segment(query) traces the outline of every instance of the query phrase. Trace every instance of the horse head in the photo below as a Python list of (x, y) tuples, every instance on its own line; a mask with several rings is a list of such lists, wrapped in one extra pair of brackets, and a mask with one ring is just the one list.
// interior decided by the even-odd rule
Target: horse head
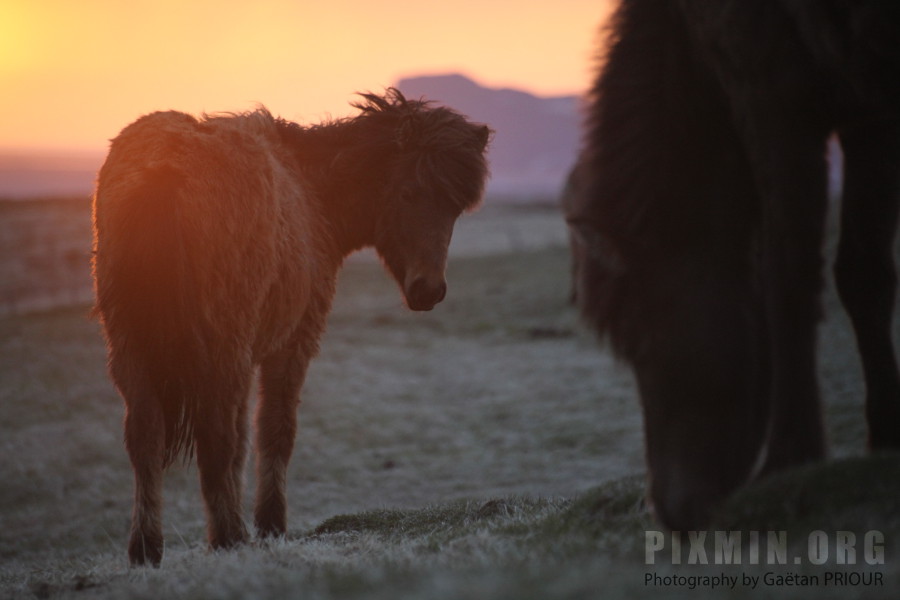
[(388, 269), (402, 289), (408, 308), (418, 311), (428, 311), (444, 299), (447, 288), (445, 273), (448, 250), (456, 220), (462, 213), (475, 207), (481, 198), (487, 173), (487, 167), (484, 155), (491, 132), (486, 126), (469, 122), (455, 111), (442, 107), (432, 107), (423, 101), (408, 101), (394, 89), (389, 94), (392, 108), (399, 110), (400, 116), (394, 123), (392, 156), (388, 159), (384, 204), (375, 225), (375, 247)]

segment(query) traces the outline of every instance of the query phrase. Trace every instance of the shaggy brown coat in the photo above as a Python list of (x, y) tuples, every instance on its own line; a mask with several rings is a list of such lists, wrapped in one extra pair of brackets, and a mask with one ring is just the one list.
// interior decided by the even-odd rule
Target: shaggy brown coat
[(373, 244), (404, 292), (409, 308), (428, 311), (444, 297), (447, 248), (456, 218), (479, 201), (486, 175), (484, 153), (490, 132), (448, 109), (408, 100), (391, 89), (385, 97), (366, 94), (358, 117), (307, 128), (274, 118), (264, 109), (245, 114), (198, 118), (179, 112), (157, 112), (138, 119), (116, 137), (99, 175), (94, 204), (94, 271), (97, 305), (108, 343), (110, 374), (126, 403), (125, 442), (135, 473), (135, 500), (129, 554), (132, 564), (160, 563), (163, 547), (160, 518), (162, 473), (178, 456), (196, 453), (209, 524), (209, 542), (214, 548), (231, 546), (248, 538), (241, 516), (241, 474), (245, 456), (247, 399), (255, 366), (261, 367), (261, 396), (256, 415), (257, 487), (255, 523), (260, 536), (286, 532), (285, 471), (294, 444), (297, 405), (308, 362), (315, 355), (335, 290), (336, 275), (344, 258), (354, 250)]

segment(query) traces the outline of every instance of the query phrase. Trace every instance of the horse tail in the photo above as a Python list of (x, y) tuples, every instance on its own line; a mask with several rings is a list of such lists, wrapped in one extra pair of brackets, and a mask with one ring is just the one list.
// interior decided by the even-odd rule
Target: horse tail
[(193, 454), (194, 428), (202, 396), (201, 384), (210, 374), (211, 341), (202, 330), (197, 298), (202, 294), (199, 267), (194, 249), (200, 241), (192, 238), (192, 227), (185, 206), (185, 174), (169, 163), (141, 167), (132, 157), (116, 153), (115, 144), (100, 175), (94, 201), (96, 311), (104, 324), (109, 345), (111, 374), (126, 400), (160, 402), (165, 428), (164, 465), (168, 466), (179, 457), (189, 460)]

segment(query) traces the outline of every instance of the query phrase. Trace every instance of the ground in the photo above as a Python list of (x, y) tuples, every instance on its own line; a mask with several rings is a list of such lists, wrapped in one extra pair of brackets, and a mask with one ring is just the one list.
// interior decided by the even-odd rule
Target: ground
[[(489, 207), (460, 221), (448, 268), (448, 298), (431, 313), (411, 313), (404, 308), (399, 290), (370, 255), (351, 259), (344, 269), (320, 356), (312, 363), (300, 408), (300, 431), (288, 475), (289, 534), (283, 539), (211, 554), (205, 547), (203, 513), (195, 466), (177, 466), (167, 476), (164, 511), (166, 552), (161, 569), (128, 567), (125, 551), (131, 508), (131, 473), (121, 439), (122, 404), (105, 374), (105, 354), (98, 324), (90, 319), (88, 304), (0, 318), (0, 598), (415, 598), (770, 597), (891, 597), (899, 582), (900, 459), (894, 456), (865, 457), (860, 370), (848, 324), (828, 286), (821, 340), (821, 379), (833, 461), (746, 489), (718, 518), (716, 528), (729, 531), (786, 531), (789, 558), (802, 557), (798, 565), (718, 564), (710, 541), (707, 565), (689, 565), (687, 536), (683, 564), (672, 565), (670, 536), (653, 566), (646, 562), (645, 532), (657, 529), (643, 500), (644, 474), (640, 411), (630, 372), (583, 328), (568, 301), (568, 260), (563, 222), (552, 208)], [(807, 577), (841, 571), (882, 574), (883, 585), (818, 586), (781, 584), (711, 588), (711, 580), (668, 580), (663, 577), (762, 576), (767, 570)], [(855, 564), (837, 564), (836, 531), (858, 532)], [(867, 565), (863, 536), (872, 529), (884, 534), (885, 564)], [(811, 564), (808, 539), (822, 529), (832, 552), (823, 564)], [(252, 495), (252, 455), (247, 469), (247, 516)]]

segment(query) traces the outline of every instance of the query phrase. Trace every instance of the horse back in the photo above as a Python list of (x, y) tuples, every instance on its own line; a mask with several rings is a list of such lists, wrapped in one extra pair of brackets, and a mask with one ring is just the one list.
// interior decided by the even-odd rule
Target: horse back
[(173, 344), (194, 347), (199, 355), (210, 349), (228, 347), (241, 354), (264, 355), (266, 345), (278, 344), (307, 306), (322, 254), (316, 250), (320, 226), (301, 175), (282, 154), (273, 118), (262, 110), (244, 115), (214, 117), (200, 120), (180, 112), (157, 112), (138, 119), (113, 140), (110, 152), (99, 174), (94, 203), (95, 251), (94, 268), (98, 310), (111, 341), (130, 339), (142, 353), (169, 353)]

